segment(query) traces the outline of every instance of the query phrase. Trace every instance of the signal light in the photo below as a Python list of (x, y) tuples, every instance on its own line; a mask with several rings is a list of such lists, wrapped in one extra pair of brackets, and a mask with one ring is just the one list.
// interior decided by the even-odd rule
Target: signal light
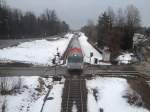
[(53, 58), (52, 60), (52, 64), (56, 64), (56, 58)]

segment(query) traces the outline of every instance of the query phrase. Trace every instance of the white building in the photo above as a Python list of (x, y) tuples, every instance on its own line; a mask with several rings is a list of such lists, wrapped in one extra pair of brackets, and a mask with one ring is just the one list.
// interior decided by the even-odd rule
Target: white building
[(102, 57), (104, 62), (110, 62), (110, 54), (111, 54), (108, 47), (104, 47), (103, 51), (102, 52)]

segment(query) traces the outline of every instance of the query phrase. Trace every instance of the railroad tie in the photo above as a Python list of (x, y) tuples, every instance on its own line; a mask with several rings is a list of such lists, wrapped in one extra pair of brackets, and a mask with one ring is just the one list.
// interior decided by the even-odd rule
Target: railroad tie
[(61, 108), (61, 112), (72, 112), (73, 103), (74, 104), (76, 104), (77, 110), (77, 112), (87, 112), (87, 93), (85, 80), (80, 78), (75, 78), (77, 79), (72, 78), (70, 79), (66, 79), (63, 92), (62, 101)]

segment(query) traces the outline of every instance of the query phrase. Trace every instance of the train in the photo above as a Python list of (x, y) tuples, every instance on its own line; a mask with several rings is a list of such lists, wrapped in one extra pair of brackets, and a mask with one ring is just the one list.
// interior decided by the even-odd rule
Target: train
[(74, 70), (78, 70), (82, 71), (84, 66), (84, 58), (80, 43), (78, 39), (78, 36), (74, 36), (74, 38), (72, 40), (68, 50), (67, 63), (67, 68), (69, 71)]

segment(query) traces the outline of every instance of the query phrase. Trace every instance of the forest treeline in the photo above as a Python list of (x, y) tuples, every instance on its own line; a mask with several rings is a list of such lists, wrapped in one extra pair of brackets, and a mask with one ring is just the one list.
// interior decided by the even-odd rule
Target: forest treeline
[(21, 10), (17, 9), (13, 9), (6, 5), (6, 4), (4, 1), (0, 0), (0, 38), (22, 38), (42, 36), (47, 36), (56, 35), (60, 33), (66, 32), (69, 30), (69, 26), (68, 25), (65, 21), (61, 21), (57, 16), (55, 10), (51, 10), (47, 9), (39, 16), (37, 16), (32, 12), (22, 12)]
[(133, 44), (133, 37), (135, 32), (143, 33), (149, 35), (150, 33), (150, 28), (145, 28), (141, 27), (141, 17), (139, 11), (135, 6), (131, 5), (129, 5), (124, 10), (121, 8), (117, 10), (119, 11), (115, 11), (110, 7), (99, 16), (96, 26), (93, 22), (94, 21), (89, 20), (86, 26), (82, 27), (81, 29), (89, 38), (93, 43), (97, 43), (97, 47), (103, 49), (105, 45), (106, 46), (110, 49), (112, 57), (114, 57), (118, 54), (120, 50), (132, 50)]

